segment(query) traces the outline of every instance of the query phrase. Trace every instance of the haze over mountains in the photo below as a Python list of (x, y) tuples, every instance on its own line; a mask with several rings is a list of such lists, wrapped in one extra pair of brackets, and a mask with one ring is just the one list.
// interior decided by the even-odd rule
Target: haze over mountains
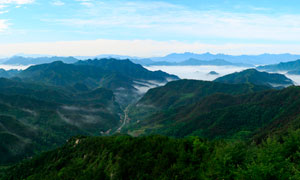
[[(0, 60), (1, 63), (8, 64), (13, 64), (26, 65), (35, 64), (48, 63), (59, 60), (68, 63), (73, 63), (78, 60), (95, 59), (109, 58), (122, 59), (129, 59), (136, 63), (144, 65), (159, 65), (157, 64), (165, 65), (169, 65), (167, 64), (174, 65), (179, 64), (191, 59), (202, 61), (210, 61), (221, 60), (223, 64), (228, 63), (224, 65), (236, 65), (251, 66), (255, 65), (276, 64), (274, 63), (286, 62), (295, 60), (300, 59), (300, 55), (288, 54), (272, 54), (250, 55), (237, 55), (215, 54), (207, 53), (201, 54), (191, 53), (187, 52), (185, 53), (174, 53), (167, 55), (163, 57), (157, 57), (143, 58), (131, 56), (113, 55), (110, 54), (94, 56), (86, 56), (64, 57), (59, 57), (47, 55), (34, 55), (18, 54), (18, 55)], [(191, 63), (187, 65), (195, 65)]]
[(255, 69), (250, 69), (239, 72), (238, 72), (220, 77), (214, 80), (215, 82), (219, 82), (233, 84), (238, 84), (249, 83), (259, 85), (282, 88), (283, 87), (287, 87), (293, 85), (293, 81), (290, 79), (281, 74), (275, 73), (260, 72)]
[(57, 56), (49, 57), (37, 57), (33, 58), (29, 57), (15, 56), (12, 57), (7, 59), (3, 62), (3, 64), (16, 65), (32, 65), (39, 64), (50, 63), (56, 61), (62, 60), (66, 63), (74, 63), (79, 60), (72, 57), (55, 57)]
[(194, 136), (206, 137), (211, 139), (220, 138), (234, 139), (237, 138), (263, 138), (268, 134), (278, 131), (287, 131), (290, 127), (294, 127), (298, 124), (299, 112), (296, 113), (297, 106), (299, 109), (299, 87), (291, 87), (278, 91), (270, 90), (266, 87), (262, 86), (245, 85), (231, 85), (213, 82), (206, 82), (185, 80), (168, 83), (166, 86), (150, 90), (139, 102), (132, 106), (129, 112), (129, 117), (134, 123), (125, 130), (132, 135), (161, 134), (175, 137)]
[[(149, 71), (140, 64), (136, 64), (128, 60), (111, 59), (77, 60), (73, 58), (65, 58), (71, 61), (67, 63), (61, 61), (47, 62), (57, 58), (46, 58), (47, 63), (33, 65), (24, 70), (1, 71), (0, 88), (0, 165), (9, 165), (20, 162), (9, 169), (0, 170), (0, 177), (21, 177), (50, 178), (49, 174), (37, 170), (62, 162), (66, 163), (62, 156), (55, 154), (61, 152), (67, 157), (73, 157), (77, 160), (71, 160), (59, 170), (52, 169), (51, 172), (59, 171), (66, 177), (74, 178), (76, 176), (63, 168), (70, 167), (73, 172), (78, 163), (85, 167), (92, 167), (91, 162), (85, 158), (94, 157), (93, 153), (109, 153), (116, 162), (109, 166), (116, 168), (116, 172), (121, 173), (126, 166), (116, 159), (121, 156), (126, 158), (123, 153), (116, 156), (114, 147), (118, 147), (118, 143), (133, 143), (131, 147), (140, 146), (140, 139), (129, 139), (125, 136), (101, 138), (87, 138), (86, 146), (77, 145), (84, 141), (85, 137), (79, 137), (72, 140), (71, 137), (79, 135), (88, 136), (107, 136), (121, 133), (136, 136), (153, 135), (157, 134), (179, 138), (186, 138), (194, 136), (211, 140), (252, 141), (259, 143), (265, 140), (270, 136), (282, 135), (295, 130), (299, 127), (300, 92), (298, 87), (294, 87), (294, 82), (282, 74), (263, 72), (253, 69), (249, 69), (220, 77), (214, 81), (180, 80), (178, 76), (161, 71)], [(26, 162), (22, 160), (62, 145), (70, 139), (63, 148), (52, 151), (56, 157), (50, 157), (42, 155)], [(208, 65), (204, 62), (216, 62), (215, 66), (225, 68), (229, 65), (227, 61), (222, 60), (202, 61), (190, 59), (184, 62)], [(102, 170), (100, 177), (106, 177), (112, 170)], [(134, 156), (143, 155), (141, 148), (136, 148)], [(156, 141), (156, 137), (145, 137), (145, 141)], [(108, 149), (104, 150), (102, 144), (111, 143)], [(128, 164), (136, 164), (137, 160), (128, 160)], [(184, 145), (185, 139), (178, 139), (178, 143)], [(146, 150), (155, 154), (160, 152), (152, 152), (153, 147)], [(107, 163), (107, 159), (102, 161), (95, 160), (95, 162)], [(93, 170), (90, 177), (96, 177)], [(165, 149), (169, 148), (170, 144), (165, 144)], [(33, 170), (22, 171), (28, 167)], [(38, 60), (29, 58), (33, 63)], [(19, 58), (24, 62), (28, 58)], [(80, 170), (79, 175), (86, 176)], [(174, 158), (180, 157), (175, 152)], [(179, 67), (186, 65), (182, 62)], [(90, 148), (95, 144), (96, 148)], [(76, 156), (82, 153), (82, 157)], [(26, 164), (30, 162), (38, 164)], [(46, 161), (52, 162), (47, 165)], [(184, 150), (183, 154), (188, 155)], [(61, 60), (65, 59), (57, 56)], [(74, 153), (70, 148), (73, 147)]]
[(287, 72), (288, 74), (292, 74), (299, 75), (298, 70), (299, 72), (300, 66), (300, 60), (294, 60), (296, 61), (282, 62), (278, 64), (274, 64), (262, 66), (258, 66), (257, 69), (266, 71), (271, 72)]
[(0, 180), (300, 180), (300, 10), (300, 1), (262, 0), (126, 0), (0, 0)]
[(25, 70), (18, 72), (10, 79), (0, 78), (0, 139), (2, 140), (0, 144), (0, 164), (12, 163), (41, 151), (50, 149), (62, 144), (70, 137), (76, 135), (101, 135), (115, 133), (121, 125), (124, 116), (123, 111), (126, 106), (134, 102), (144, 94), (150, 88), (165, 84), (169, 81), (179, 79), (177, 76), (168, 74), (161, 71), (151, 72), (139, 65), (126, 60), (107, 59), (97, 60), (79, 61), (73, 64), (67, 64), (60, 61), (32, 66)]
[(170, 54), (164, 57), (151, 58), (154, 59), (152, 60), (159, 61), (180, 62), (191, 58), (203, 60), (208, 60), (221, 59), (232, 62), (233, 63), (239, 63), (260, 64), (267, 64), (283, 62), (290, 61), (297, 59), (300, 59), (300, 55), (286, 54), (271, 54), (251, 55), (235, 55), (237, 56), (222, 54), (210, 54), (212, 53), (196, 54), (187, 52), (187, 53), (180, 54), (176, 53)]

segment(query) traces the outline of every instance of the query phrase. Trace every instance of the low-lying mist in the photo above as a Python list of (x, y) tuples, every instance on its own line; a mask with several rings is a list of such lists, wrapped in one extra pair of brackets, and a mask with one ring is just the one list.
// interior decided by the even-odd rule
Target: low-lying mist
[(23, 70), (29, 67), (30, 66), (18, 65), (8, 65), (0, 64), (0, 69), (9, 70), (15, 69), (19, 70)]
[[(145, 66), (147, 69), (152, 71), (161, 70), (165, 72), (179, 76), (182, 79), (191, 79), (202, 80), (211, 81), (219, 77), (236, 72), (239, 72), (249, 68), (250, 67), (246, 67), (226, 66)], [(296, 75), (289, 75), (285, 73), (287, 72), (278, 72), (285, 75), (289, 78), (294, 81), (295, 85), (300, 85), (300, 76)], [(211, 75), (208, 73), (212, 71), (214, 71), (219, 74), (217, 75)]]

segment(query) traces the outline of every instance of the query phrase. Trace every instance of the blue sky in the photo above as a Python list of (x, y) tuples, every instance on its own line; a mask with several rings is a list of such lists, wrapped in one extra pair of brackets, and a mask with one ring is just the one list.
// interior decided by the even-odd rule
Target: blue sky
[(162, 55), (173, 52), (183, 52), (190, 51), (199, 53), (209, 51), (215, 53), (241, 54), (278, 53), (293, 53), (300, 54), (300, 14), (298, 10), (300, 2), (295, 0), (284, 1), (278, 0), (167, 0), (84, 0), (0, 0), (0, 55), (9, 55), (17, 53), (49, 54), (60, 55), (83, 55), (112, 54), (135, 55), (144, 57)]

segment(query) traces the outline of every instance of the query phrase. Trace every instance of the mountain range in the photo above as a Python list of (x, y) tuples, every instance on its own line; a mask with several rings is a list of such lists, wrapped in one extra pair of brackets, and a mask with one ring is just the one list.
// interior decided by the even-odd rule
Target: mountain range
[(113, 92), (104, 88), (100, 88), (87, 92), (78, 92), (55, 87), (32, 83), (15, 81), (2, 78), (0, 81), (0, 133), (1, 140), (0, 147), (1, 154), (0, 155), (0, 164), (14, 162), (26, 157), (30, 156), (40, 151), (56, 147), (72, 136), (79, 134), (92, 135), (99, 135), (108, 131), (113, 131), (120, 123), (121, 108), (115, 99)]
[(116, 56), (100, 55), (102, 56), (90, 57), (86, 57), (86, 59), (82, 59), (85, 57), (79, 57), (78, 59), (73, 57), (55, 57), (57, 56), (49, 57), (34, 57), (32, 58), (30, 57), (14, 56), (10, 58), (3, 60), (2, 64), (9, 65), (35, 65), (54, 62), (57, 61), (62, 61), (62, 62), (70, 64), (79, 61), (79, 59), (88, 60), (95, 59), (106, 59), (104, 58), (101, 57), (109, 57), (107, 59), (110, 59), (112, 57), (116, 57), (111, 59), (125, 60), (129, 60), (129, 57), (132, 62), (133, 62), (137, 64), (140, 64), (144, 66), (157, 66), (161, 65), (166, 66), (201, 66), (205, 65), (220, 66), (234, 66), (253, 67), (253, 65), (245, 63), (234, 63), (220, 59), (206, 60), (202, 60), (190, 58), (179, 62), (161, 61), (154, 61), (150, 59), (142, 59), (134, 57), (124, 56), (120, 56), (114, 55)]
[[(280, 90), (271, 90), (266, 86), (258, 86), (251, 84), (242, 84), (233, 85), (214, 82), (206, 82), (186, 80), (179, 80), (181, 81), (169, 82), (166, 86), (153, 89), (147, 92), (141, 100), (131, 107), (128, 116), (129, 125), (123, 130), (133, 136), (155, 134), (161, 134), (175, 137), (198, 136), (213, 139), (252, 139), (258, 141), (275, 132), (287, 131), (291, 127), (298, 127), (299, 123), (298, 119), (300, 115), (297, 111), (300, 105), (300, 91), (299, 87), (291, 87)], [(194, 87), (200, 87), (196, 90)]]
[[(3, 140), (0, 144), (0, 164), (12, 163), (41, 151), (50, 149), (60, 145), (72, 136), (80, 134), (83, 135), (101, 135), (110, 134), (116, 132), (121, 125), (124, 114), (123, 110), (127, 105), (141, 97), (147, 89), (178, 79), (179, 77), (159, 71), (149, 71), (141, 66), (125, 60), (105, 59), (100, 60), (95, 60), (79, 61), (74, 64), (68, 64), (58, 61), (46, 64), (31, 66), (27, 69), (19, 72), (14, 76), (9, 79), (0, 78), (0, 139)], [(141, 86), (144, 90), (140, 91)]]
[(258, 66), (257, 69), (266, 71), (271, 72), (287, 72), (289, 74), (295, 75), (299, 75), (300, 65), (300, 60), (296, 60), (294, 61), (286, 62), (282, 62), (278, 64), (274, 64), (262, 66)]
[(191, 58), (186, 60), (178, 62), (160, 61), (155, 61), (148, 59), (143, 59), (133, 60), (133, 62), (147, 66), (206, 66), (231, 66), (250, 67), (254, 67), (253, 65), (245, 63), (234, 63), (220, 59), (206, 60), (202, 60)]
[(215, 54), (207, 53), (199, 54), (187, 52), (185, 53), (174, 53), (161, 57), (155, 57), (143, 58), (139, 57), (131, 56), (118, 55), (108, 54), (93, 56), (87, 56), (65, 57), (60, 57), (45, 55), (33, 55), (19, 54), (10, 58), (5, 58), (0, 60), (0, 62), (6, 64), (10, 64), (29, 65), (36, 64), (49, 63), (55, 61), (62, 61), (66, 63), (73, 63), (78, 60), (95, 59), (111, 58), (116, 59), (130, 59), (132, 62), (144, 65), (155, 65), (156, 63), (166, 65), (172, 65), (186, 61), (190, 59), (195, 59), (201, 61), (211, 61), (220, 60), (227, 61), (226, 63), (236, 64), (240, 66), (250, 66), (257, 65), (274, 64), (282, 62), (294, 61), (300, 59), (300, 55), (288, 54), (271, 54), (249, 55), (237, 55)]
[(149, 71), (141, 66), (142, 65), (135, 64), (128, 60), (104, 59), (99, 60), (93, 60), (79, 61), (73, 64), (68, 64), (58, 61), (51, 63), (32, 66), (18, 74), (17, 77), (18, 77), (26, 81), (30, 81), (56, 86), (74, 88), (79, 84), (83, 85), (87, 89), (93, 89), (97, 87), (103, 87), (111, 90), (114, 92), (119, 103), (124, 104), (131, 102), (140, 97), (146, 90), (168, 82), (168, 81), (180, 79), (177, 76), (168, 74), (161, 71)]
[(17, 75), (20, 71), (21, 70), (11, 69), (13, 70), (8, 70), (0, 69), (0, 77), (9, 78), (10, 78)]
[(248, 69), (243, 71), (234, 73), (220, 77), (213, 81), (218, 82), (234, 84), (249, 83), (253, 84), (260, 85), (268, 86), (276, 88), (281, 88), (293, 85), (293, 81), (285, 76), (285, 75), (274, 73), (261, 72), (255, 69)]
[[(6, 167), (0, 171), (0, 178), (7, 179), (108, 179), (112, 178), (123, 179), (171, 179), (175, 178), (190, 179), (197, 179), (201, 176), (205, 179), (246, 179), (250, 177), (268, 179), (273, 178), (298, 178), (296, 170), (299, 166), (298, 156), (300, 139), (299, 122), (300, 91), (299, 87), (291, 87), (280, 90), (269, 89), (269, 87), (250, 84), (225, 84), (221, 83), (190, 80), (180, 80), (169, 83), (165, 86), (150, 90), (138, 103), (131, 107), (131, 111), (157, 106), (161, 109), (145, 118), (134, 119), (134, 114), (130, 113), (127, 127), (123, 130), (134, 136), (143, 135), (138, 137), (131, 137), (127, 135), (117, 135), (106, 137), (98, 137), (76, 136), (68, 140), (64, 146), (51, 151), (46, 152), (8, 168)], [(151, 103), (158, 100), (157, 96), (161, 97), (157, 103)], [(150, 134), (163, 134), (164, 136)]]
[[(150, 71), (128, 60), (107, 59), (66, 62), (59, 61), (31, 66), (8, 78), (0, 78), (0, 179), (109, 179), (113, 178), (142, 179), (167, 179), (171, 177), (179, 179), (196, 179), (200, 177), (207, 179), (246, 179), (250, 173), (254, 177), (296, 177), (295, 168), (298, 168), (299, 137), (300, 101), (300, 89), (289, 79), (283, 75), (258, 71), (254, 69), (250, 69), (218, 78), (214, 81), (181, 80), (176, 76), (160, 71)], [(282, 158), (274, 162), (278, 158)]]
[(14, 65), (34, 65), (39, 64), (50, 63), (56, 61), (62, 61), (66, 63), (74, 63), (78, 61), (79, 60), (73, 57), (59, 57), (55, 56), (51, 57), (34, 57), (36, 58), (26, 57), (18, 56), (14, 56), (12, 57), (7, 59), (1, 64)]
[(216, 54), (206, 53), (202, 54), (199, 54), (187, 52), (185, 53), (173, 53), (163, 57), (159, 57), (149, 58), (155, 61), (159, 61), (176, 62), (180, 62), (191, 58), (195, 59), (204, 60), (209, 60), (220, 59), (231, 62), (232, 63), (244, 63), (257, 65), (262, 64), (269, 64), (283, 62), (292, 61), (298, 59), (300, 59), (300, 55), (286, 54), (271, 54), (251, 55), (236, 55)]

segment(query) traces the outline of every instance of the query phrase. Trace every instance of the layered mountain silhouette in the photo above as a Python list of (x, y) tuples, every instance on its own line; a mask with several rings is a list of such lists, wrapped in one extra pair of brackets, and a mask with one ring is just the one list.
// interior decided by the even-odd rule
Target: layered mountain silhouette
[(51, 57), (29, 57), (17, 56), (13, 56), (13, 57), (6, 59), (3, 63), (3, 64), (12, 65), (34, 65), (39, 64), (50, 63), (56, 61), (61, 61), (65, 63), (74, 63), (78, 61), (79, 60), (73, 57), (59, 57), (55, 56)]
[(261, 72), (256, 70), (257, 69), (250, 69), (239, 72), (238, 72), (220, 77), (213, 81), (218, 82), (234, 84), (249, 83), (253, 84), (260, 85), (268, 86), (276, 88), (281, 88), (293, 85), (293, 81), (285, 76), (285, 75), (274, 73)]
[(112, 90), (121, 104), (125, 104), (138, 98), (148, 89), (168, 82), (168, 81), (180, 79), (177, 76), (168, 74), (161, 71), (150, 71), (137, 64), (135, 64), (128, 60), (104, 59), (99, 60), (93, 60), (79, 61), (74, 64), (68, 64), (58, 61), (51, 63), (32, 66), (18, 74), (18, 77), (26, 81), (36, 82), (49, 85), (72, 88), (76, 88), (80, 84), (84, 85), (88, 89), (93, 89), (99, 87), (103, 87)]
[[(124, 114), (122, 108), (125, 108), (129, 103), (134, 102), (143, 95), (146, 90), (179, 78), (176, 76), (167, 74), (161, 71), (149, 71), (141, 66), (133, 63), (127, 60), (103, 59), (101, 60), (95, 60), (79, 61), (74, 64), (69, 64), (59, 61), (51, 63), (32, 66), (25, 70), (13, 72), (17, 73), (9, 79), (0, 78), (0, 113), (1, 118), (0, 126), (1, 128), (0, 139), (4, 139), (0, 145), (1, 158), (0, 164), (15, 162), (25, 157), (31, 156), (37, 152), (53, 148), (63, 143), (72, 136), (80, 134), (85, 135), (107, 135), (115, 132), (121, 125)], [(144, 90), (140, 91), (141, 86)], [(3, 71), (8, 73), (11, 71)]]
[[(291, 87), (281, 90), (268, 90), (269, 86), (257, 86), (252, 84), (234, 85), (220, 83), (184, 80), (169, 83), (165, 86), (151, 90), (137, 103), (129, 109), (129, 117), (131, 124), (125, 129), (128, 133), (135, 136), (139, 135), (160, 134), (176, 137), (197, 136), (213, 139), (217, 138), (234, 139), (247, 139), (252, 138), (257, 140), (263, 138), (270, 133), (286, 131), (291, 127), (297, 127), (299, 123), (298, 119), (300, 115), (296, 110), (300, 105), (298, 101), (300, 98), (299, 94), (300, 90), (299, 87)], [(199, 89), (192, 88), (195, 86), (199, 87)], [(160, 99), (156, 98), (160, 95)]]
[(298, 70), (300, 67), (300, 60), (294, 60), (296, 61), (282, 62), (278, 64), (274, 64), (262, 66), (258, 66), (257, 69), (267, 71), (273, 72), (284, 71), (289, 71)]
[(39, 84), (21, 82), (5, 79), (0, 79), (0, 131), (0, 139), (2, 139), (0, 146), (1, 154), (0, 153), (1, 164), (17, 161), (27, 156), (30, 156), (37, 152), (58, 146), (63, 143), (70, 137), (78, 134), (93, 135), (100, 135), (113, 130), (117, 128), (120, 123), (120, 118), (121, 110), (119, 105), (116, 101), (112, 91), (101, 88), (88, 92), (79, 92), (67, 91), (63, 89)]
[[(299, 118), (300, 98), (300, 89), (289, 79), (281, 74), (262, 72), (254, 69), (250, 69), (220, 77), (213, 81), (181, 80), (176, 76), (160, 71), (150, 71), (128, 60), (107, 59), (66, 62), (59, 61), (31, 66), (24, 71), (3, 71), (5, 78), (0, 78), (0, 166), (0, 179), (106, 179), (114, 178), (145, 179), (167, 179), (171, 177), (182, 179), (197, 179), (196, 171), (205, 179), (218, 179), (219, 177), (245, 179), (250, 173), (252, 177), (279, 177), (278, 171), (284, 167), (286, 173), (280, 173), (280, 177), (296, 176), (295, 169), (298, 165)], [(269, 165), (274, 163), (275, 158), (277, 166)], [(199, 63), (193, 60), (188, 63)], [(135, 138), (129, 136), (140, 136)]]

